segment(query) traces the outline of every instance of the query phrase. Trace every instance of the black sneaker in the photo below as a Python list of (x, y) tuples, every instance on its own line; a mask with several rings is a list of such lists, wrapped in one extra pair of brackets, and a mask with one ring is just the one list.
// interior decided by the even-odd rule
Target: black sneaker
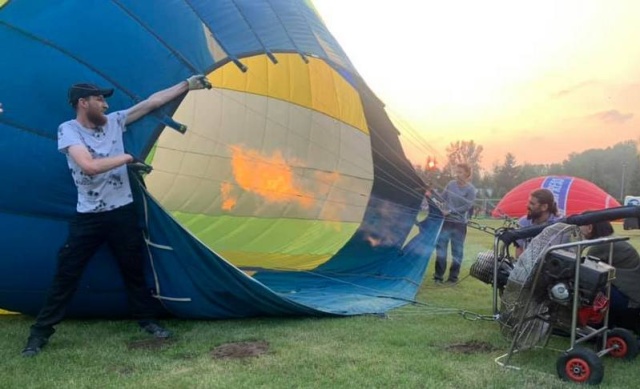
[(158, 324), (154, 322), (151, 322), (143, 326), (141, 326), (142, 330), (152, 335), (156, 338), (162, 339), (166, 339), (172, 336), (172, 333)]
[(32, 357), (40, 353), (43, 347), (48, 343), (48, 339), (43, 337), (34, 337), (30, 336), (24, 349), (22, 350), (21, 355), (24, 357)]

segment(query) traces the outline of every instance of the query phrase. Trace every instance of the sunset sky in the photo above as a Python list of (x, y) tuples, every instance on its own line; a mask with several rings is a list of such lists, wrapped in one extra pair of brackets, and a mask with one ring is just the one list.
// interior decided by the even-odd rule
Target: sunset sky
[(387, 111), (401, 130), (406, 153), (416, 163), (423, 163), (428, 153), (444, 160), (446, 145), (455, 140), (473, 140), (484, 147), (482, 166), (486, 168), (503, 161), (506, 152), (513, 152), (518, 162), (542, 163), (561, 162), (569, 153), (610, 146), (622, 140), (640, 139), (640, 0), (449, 0), (445, 1), (415, 0), (376, 1), (366, 0), (313, 0), (315, 6), (366, 82), (387, 105)]

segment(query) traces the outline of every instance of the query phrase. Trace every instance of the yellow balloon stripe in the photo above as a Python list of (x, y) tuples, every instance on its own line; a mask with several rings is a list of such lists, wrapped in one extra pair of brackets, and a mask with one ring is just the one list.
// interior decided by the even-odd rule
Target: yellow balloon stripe
[(343, 122), (368, 134), (368, 130), (359, 94), (349, 83), (324, 61), (314, 58), (309, 58), (309, 64), (304, 63), (298, 54), (276, 54), (278, 64), (274, 64), (264, 55), (249, 57), (242, 60), (248, 67), (247, 73), (242, 73), (235, 64), (231, 63), (225, 65), (208, 76), (209, 80), (215, 87), (251, 93), (276, 98), (318, 111)]
[[(218, 253), (224, 258), (238, 267), (257, 267), (266, 269), (285, 270), (312, 270), (331, 259), (333, 254), (316, 255), (314, 254), (296, 254), (274, 253), (265, 253), (245, 252), (237, 250), (219, 250)], [(252, 275), (246, 271), (247, 275)]]

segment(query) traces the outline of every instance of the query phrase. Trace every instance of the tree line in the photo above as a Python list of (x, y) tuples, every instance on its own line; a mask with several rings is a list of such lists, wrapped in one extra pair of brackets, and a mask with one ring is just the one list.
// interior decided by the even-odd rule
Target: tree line
[(560, 163), (542, 164), (519, 163), (516, 156), (509, 152), (505, 155), (502, 163), (496, 165), (489, 171), (480, 170), (483, 147), (472, 140), (468, 141), (463, 140), (450, 143), (446, 150), (446, 160), (444, 166), (438, 166), (435, 158), (428, 156), (425, 164), (416, 166), (416, 170), (422, 178), (436, 188), (443, 188), (452, 178), (452, 167), (461, 162), (468, 163), (475, 173), (471, 181), (478, 190), (478, 198), (499, 199), (512, 189), (523, 182), (535, 177), (550, 175), (563, 175), (579, 177), (594, 183), (622, 203), (625, 195), (640, 195), (640, 155), (638, 151), (638, 141), (628, 140), (603, 149), (592, 149), (582, 152), (569, 154), (565, 160)]

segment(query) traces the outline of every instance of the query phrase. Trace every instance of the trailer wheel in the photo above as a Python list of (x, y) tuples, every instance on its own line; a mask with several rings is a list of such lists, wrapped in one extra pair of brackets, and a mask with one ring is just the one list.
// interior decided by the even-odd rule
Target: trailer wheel
[(602, 361), (595, 352), (589, 349), (581, 348), (575, 348), (559, 357), (556, 364), (557, 372), (561, 379), (578, 383), (592, 384), (596, 385), (602, 382), (604, 374), (604, 367)]
[(628, 361), (635, 359), (640, 351), (638, 341), (632, 332), (626, 329), (620, 328), (616, 328), (608, 332), (607, 337), (606, 348), (614, 348), (609, 353), (610, 356), (614, 358), (619, 358)]

